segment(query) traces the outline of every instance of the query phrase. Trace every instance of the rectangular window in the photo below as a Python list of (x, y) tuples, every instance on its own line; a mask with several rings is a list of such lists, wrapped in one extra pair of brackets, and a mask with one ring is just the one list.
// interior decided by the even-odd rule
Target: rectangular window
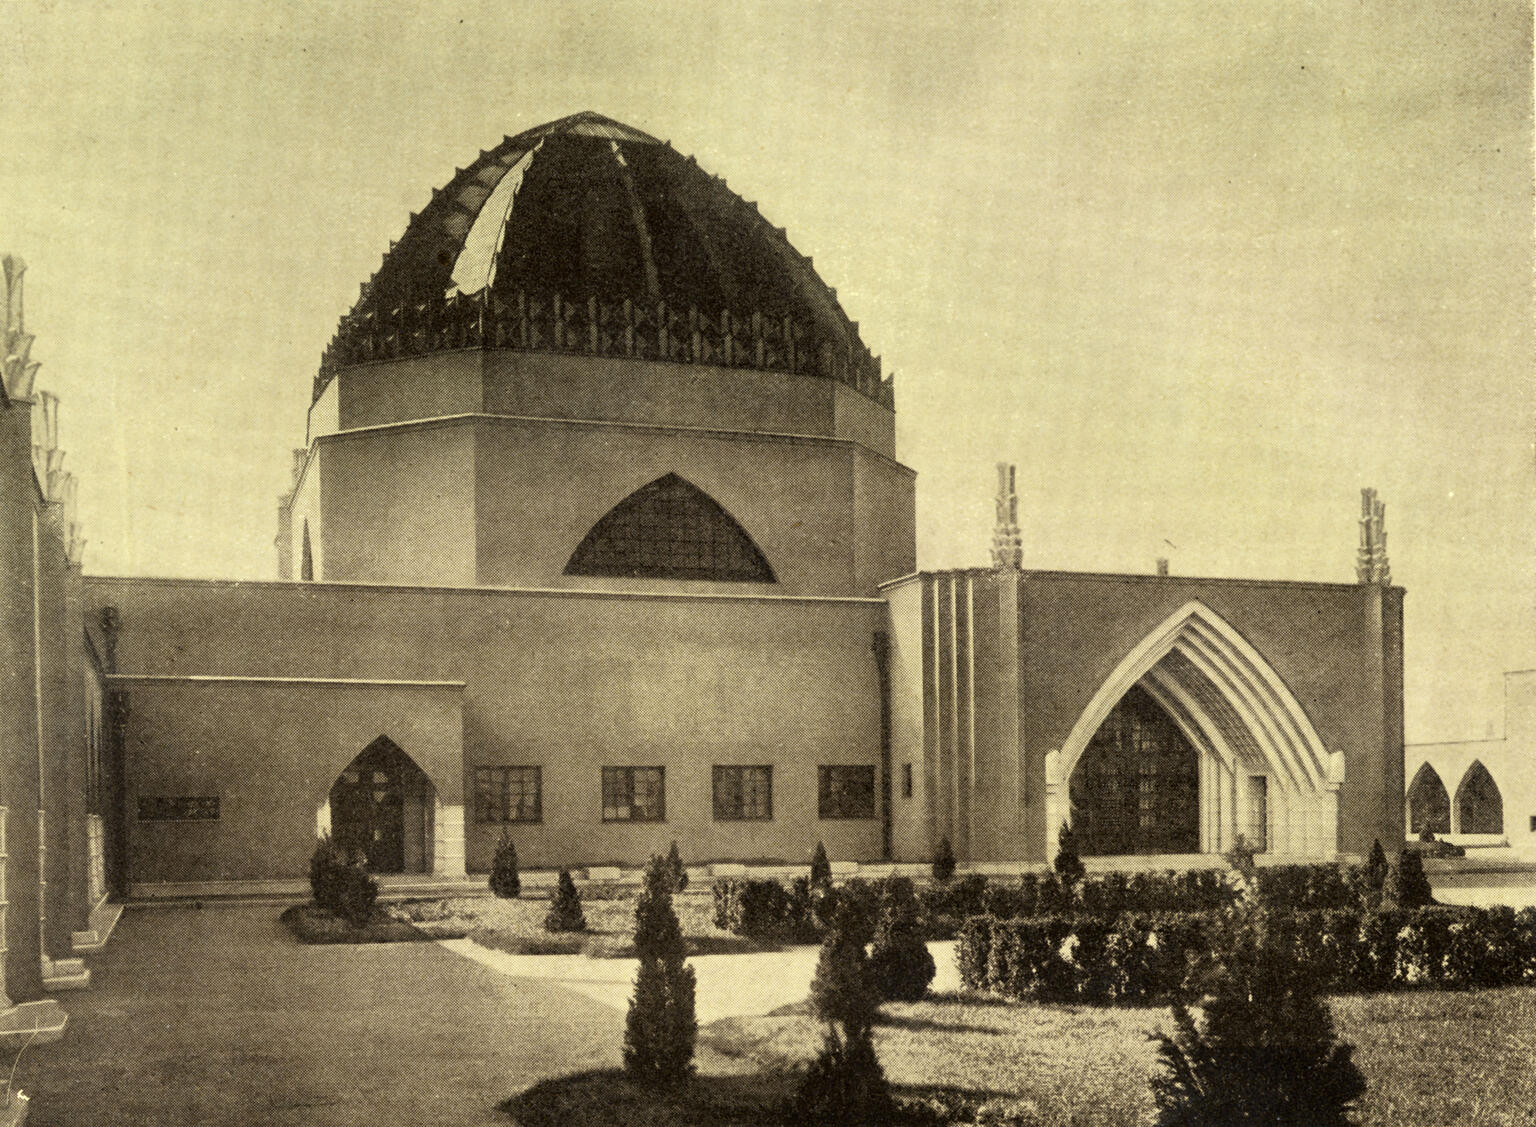
[(602, 767), (603, 821), (665, 821), (664, 767)]
[(474, 805), (476, 822), (482, 824), (521, 822), (542, 822), (541, 766), (508, 766), (503, 767), (476, 767), (474, 779)]
[(910, 799), (913, 795), (913, 765), (906, 762), (903, 766), (902, 797)]
[(875, 817), (875, 768), (871, 766), (820, 766), (818, 781), (818, 817), (825, 820), (836, 819), (866, 819)]
[(220, 799), (216, 796), (141, 796), (138, 800), (138, 821), (189, 821), (218, 820), (220, 815)]
[(717, 766), (713, 767), (713, 799), (715, 820), (768, 820), (772, 818), (772, 766)]
[(1249, 780), (1248, 795), (1248, 814), (1246, 834), (1247, 843), (1257, 852), (1266, 852), (1268, 847), (1267, 842), (1267, 778), (1263, 776), (1251, 776)]

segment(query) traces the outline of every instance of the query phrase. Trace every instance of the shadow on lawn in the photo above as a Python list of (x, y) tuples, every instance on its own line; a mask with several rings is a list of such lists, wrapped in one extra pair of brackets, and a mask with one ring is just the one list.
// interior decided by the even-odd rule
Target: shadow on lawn
[[(630, 1124), (644, 1124), (648, 1127), (775, 1127), (801, 1123), (791, 1108), (800, 1077), (798, 1070), (786, 1068), (741, 1075), (695, 1077), (685, 1083), (655, 1090), (631, 1084), (620, 1069), (595, 1070), (542, 1081), (496, 1106), (520, 1127), (619, 1127)], [(1011, 1093), (934, 1086), (921, 1088), (896, 1087), (892, 1093), (909, 1105), (889, 1127), (949, 1121), (948, 1114), (935, 1119), (934, 1111), (941, 1110), (967, 1122), (976, 1108), (987, 1101), (1012, 1099)]]
[(794, 1088), (791, 1074), (778, 1072), (733, 1076), (697, 1077), (673, 1087), (653, 1090), (630, 1083), (620, 1069), (584, 1072), (542, 1081), (496, 1105), (520, 1127), (612, 1127), (642, 1123), (650, 1127), (697, 1125), (704, 1127), (742, 1127), (789, 1124), (787, 1098)]

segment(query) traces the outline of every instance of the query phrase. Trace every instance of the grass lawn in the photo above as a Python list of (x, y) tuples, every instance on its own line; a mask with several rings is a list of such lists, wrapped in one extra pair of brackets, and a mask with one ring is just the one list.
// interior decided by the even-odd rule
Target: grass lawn
[[(974, 1102), (1019, 1097), (1035, 1106), (1041, 1124), (1122, 1127), (1146, 1123), (1153, 1109), (1147, 1082), (1156, 1064), (1151, 1034), (1170, 1025), (1167, 1010), (1007, 1004), (968, 996), (941, 996), (918, 1003), (886, 1005), (876, 1035), (878, 1052), (890, 1080), (902, 1096), (964, 1095)], [(1358, 1110), (1361, 1126), (1530, 1125), (1536, 1118), (1536, 988), (1516, 987), (1480, 992), (1430, 992), (1333, 998), (1332, 1003), (1340, 1034), (1352, 1043), (1369, 1088)], [(583, 1074), (540, 1084), (508, 1102), (508, 1109), (524, 1127), (627, 1123), (654, 1125), (774, 1123), (795, 1086), (793, 1067), (814, 1055), (821, 1040), (818, 1026), (801, 1005), (766, 1016), (723, 1020), (700, 1030), (698, 1079), (664, 1098), (632, 1088), (613, 1072)]]
[[(549, 933), (542, 926), (550, 904), (549, 899), (477, 897), (410, 900), (380, 905), (393, 919), (407, 923), (433, 937), (455, 938), (467, 935), (482, 945), (515, 954), (584, 953), (594, 957), (616, 958), (633, 956), (635, 889), (625, 889), (619, 894), (602, 898), (591, 896), (582, 902), (588, 929), (583, 933)], [(690, 954), (713, 954), (765, 950), (764, 945), (714, 927), (712, 892), (682, 893), (672, 899)]]

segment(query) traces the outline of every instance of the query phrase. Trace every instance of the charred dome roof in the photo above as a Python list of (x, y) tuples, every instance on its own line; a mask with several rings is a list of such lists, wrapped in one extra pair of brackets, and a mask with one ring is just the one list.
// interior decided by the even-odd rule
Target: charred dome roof
[(890, 387), (835, 296), (803, 255), (748, 202), (664, 141), (589, 111), (527, 130), (486, 151), (437, 192), (386, 254), (327, 350), (314, 388), (317, 398), (338, 366), (448, 348), (524, 348), (807, 372), (841, 380), (890, 405)]

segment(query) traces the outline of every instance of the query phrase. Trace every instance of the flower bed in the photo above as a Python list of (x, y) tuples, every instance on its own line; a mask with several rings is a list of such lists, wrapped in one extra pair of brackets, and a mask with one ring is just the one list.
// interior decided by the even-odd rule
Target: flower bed
[[(1211, 947), (1221, 920), (1217, 911), (1150, 914), (1128, 913), (1115, 917), (1061, 914), (1019, 919), (975, 916), (962, 926), (957, 959), (963, 985), (1013, 998), (1094, 1003), (1161, 1003), (1177, 995)], [(1270, 940), (1283, 946), (1328, 992), (1377, 992), (1411, 987), (1478, 988), (1536, 982), (1536, 909), (1433, 907), (1408, 911), (1335, 908), (1273, 913)]]
[(379, 909), (375, 909), (365, 924), (358, 925), (328, 909), (311, 903), (291, 906), (280, 914), (280, 922), (301, 942), (307, 944), (346, 944), (426, 941), (451, 936), (440, 933), (429, 934), (403, 920), (394, 918)]

